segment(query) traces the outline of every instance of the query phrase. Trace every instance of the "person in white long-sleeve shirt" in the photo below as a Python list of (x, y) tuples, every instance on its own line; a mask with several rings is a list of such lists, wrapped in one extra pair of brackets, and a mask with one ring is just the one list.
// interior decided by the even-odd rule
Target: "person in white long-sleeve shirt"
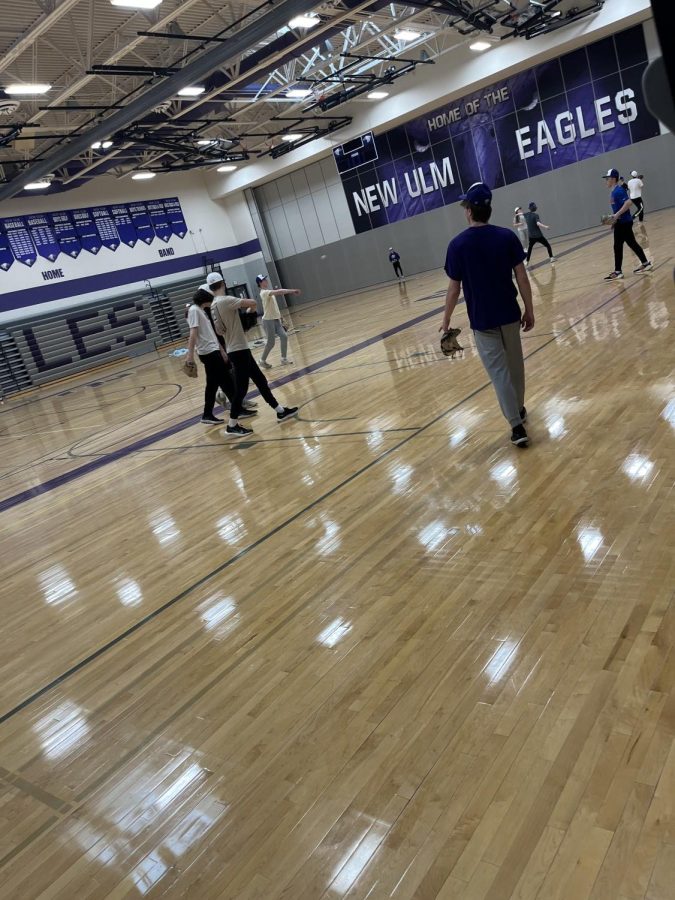
[(300, 291), (296, 289), (270, 289), (267, 275), (256, 276), (256, 283), (260, 290), (260, 295), (263, 308), (263, 317), (262, 322), (267, 341), (259, 362), (263, 368), (271, 368), (271, 364), (267, 360), (270, 353), (275, 345), (278, 336), (281, 344), (281, 364), (286, 365), (292, 364), (287, 355), (288, 338), (276, 297), (287, 295), (299, 295)]

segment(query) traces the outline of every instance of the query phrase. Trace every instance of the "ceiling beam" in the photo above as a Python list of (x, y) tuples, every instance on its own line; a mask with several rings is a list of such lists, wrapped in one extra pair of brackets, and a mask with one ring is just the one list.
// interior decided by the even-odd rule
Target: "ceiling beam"
[(42, 159), (29, 167), (9, 182), (0, 186), (0, 200), (9, 199), (21, 191), (27, 183), (40, 179), (71, 160), (90, 147), (94, 141), (106, 139), (111, 134), (124, 128), (137, 121), (163, 101), (174, 97), (181, 88), (200, 82), (216, 69), (236, 58), (243, 52), (287, 24), (292, 17), (306, 11), (307, 0), (283, 0), (265, 15), (239, 30), (227, 44), (219, 44), (204, 53), (177, 73), (155, 85), (90, 130), (76, 136), (65, 145), (59, 147)]
[(4, 71), (27, 50), (61, 18), (80, 2), (80, 0), (61, 0), (61, 3), (50, 12), (43, 15), (30, 30), (25, 33), (6, 53), (0, 61), (0, 71)]

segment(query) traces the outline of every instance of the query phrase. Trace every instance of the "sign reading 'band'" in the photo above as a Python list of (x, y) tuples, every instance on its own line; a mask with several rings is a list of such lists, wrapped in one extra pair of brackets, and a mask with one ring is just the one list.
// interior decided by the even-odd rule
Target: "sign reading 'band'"
[(167, 244), (173, 235), (183, 240), (188, 230), (179, 200), (175, 197), (143, 203), (119, 204), (0, 219), (0, 271), (8, 271), (16, 261), (31, 268), (38, 259), (38, 255), (49, 262), (55, 262), (61, 253), (75, 260), (83, 251), (97, 256), (103, 247), (114, 253), (123, 244), (132, 249), (139, 241), (149, 246), (156, 237)]
[(644, 105), (641, 82), (648, 60), (641, 24), (493, 85), (379, 135), (366, 134), (333, 150), (356, 232), (360, 233), (452, 203), (474, 182), (483, 181), (494, 189), (659, 135), (659, 126)]

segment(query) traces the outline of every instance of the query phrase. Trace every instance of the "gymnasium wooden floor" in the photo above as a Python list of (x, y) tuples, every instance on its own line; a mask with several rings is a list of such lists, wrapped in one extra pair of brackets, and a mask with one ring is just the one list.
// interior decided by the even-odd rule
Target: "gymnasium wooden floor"
[(558, 264), (533, 269), (537, 325), (525, 341), (532, 448), (515, 451), (477, 357), (461, 307), (465, 358), (449, 361), (437, 349), (444, 279), (440, 272), (297, 311), (291, 349), (297, 364), (277, 394), (301, 406), (301, 420), (279, 426), (263, 404), (251, 441), (235, 443), (196, 423), (203, 385), (182, 378), (176, 358), (152, 355), (9, 401), (2, 408), (2, 649), (0, 653), (0, 897), (10, 900), (163, 897), (308, 900), (335, 898), (672, 900), (675, 895), (675, 654), (673, 284), (675, 210), (649, 215), (646, 234), (656, 271), (606, 285), (601, 279), (611, 267), (611, 238), (599, 229), (557, 241)]

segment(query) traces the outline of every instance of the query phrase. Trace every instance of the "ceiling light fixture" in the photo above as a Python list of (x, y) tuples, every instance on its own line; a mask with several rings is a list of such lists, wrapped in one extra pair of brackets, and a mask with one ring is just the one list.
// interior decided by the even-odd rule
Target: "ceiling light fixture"
[(185, 97), (195, 97), (200, 95), (204, 93), (206, 89), (202, 86), (189, 86), (183, 88), (178, 91), (178, 96)]
[(320, 23), (320, 19), (318, 15), (310, 13), (302, 15), (299, 15), (290, 20), (288, 24), (290, 28), (296, 29), (301, 28), (307, 29), (315, 27)]
[(151, 172), (147, 171), (140, 171), (132, 174), (132, 180), (148, 180), (154, 178), (156, 173)]
[(304, 136), (298, 133), (289, 133), (281, 136), (283, 141), (289, 142), (293, 142), (298, 140)]
[(111, 5), (118, 7), (129, 9), (148, 10), (155, 9), (163, 0), (110, 0)]
[(91, 145), (91, 149), (99, 150), (100, 149), (108, 149), (113, 146), (113, 142), (110, 140), (103, 141), (96, 141)]
[(238, 167), (235, 165), (223, 165), (217, 168), (217, 172), (222, 173), (227, 173), (235, 171)]
[(208, 146), (212, 144), (216, 143), (216, 139), (200, 139), (196, 142), (198, 146)]
[(49, 180), (39, 180), (41, 181), (32, 182), (25, 185), (24, 188), (26, 190), (39, 190), (49, 188), (51, 183)]
[(421, 37), (420, 33), (418, 32), (407, 29), (400, 29), (394, 33), (394, 38), (401, 41), (411, 41)]
[(27, 96), (34, 95), (41, 95), (49, 91), (51, 88), (51, 84), (34, 83), (20, 84), (17, 83), (8, 85), (4, 90), (6, 94), (11, 95)]
[(469, 46), (470, 50), (477, 52), (482, 52), (490, 49), (492, 45), (488, 41), (478, 41), (473, 42)]
[(301, 88), (293, 88), (286, 91), (286, 97), (293, 99), (300, 99), (308, 97), (312, 93), (311, 89)]
[(367, 98), (373, 100), (378, 100), (383, 99), (389, 96), (388, 92), (380, 91), (373, 91), (367, 94)]

